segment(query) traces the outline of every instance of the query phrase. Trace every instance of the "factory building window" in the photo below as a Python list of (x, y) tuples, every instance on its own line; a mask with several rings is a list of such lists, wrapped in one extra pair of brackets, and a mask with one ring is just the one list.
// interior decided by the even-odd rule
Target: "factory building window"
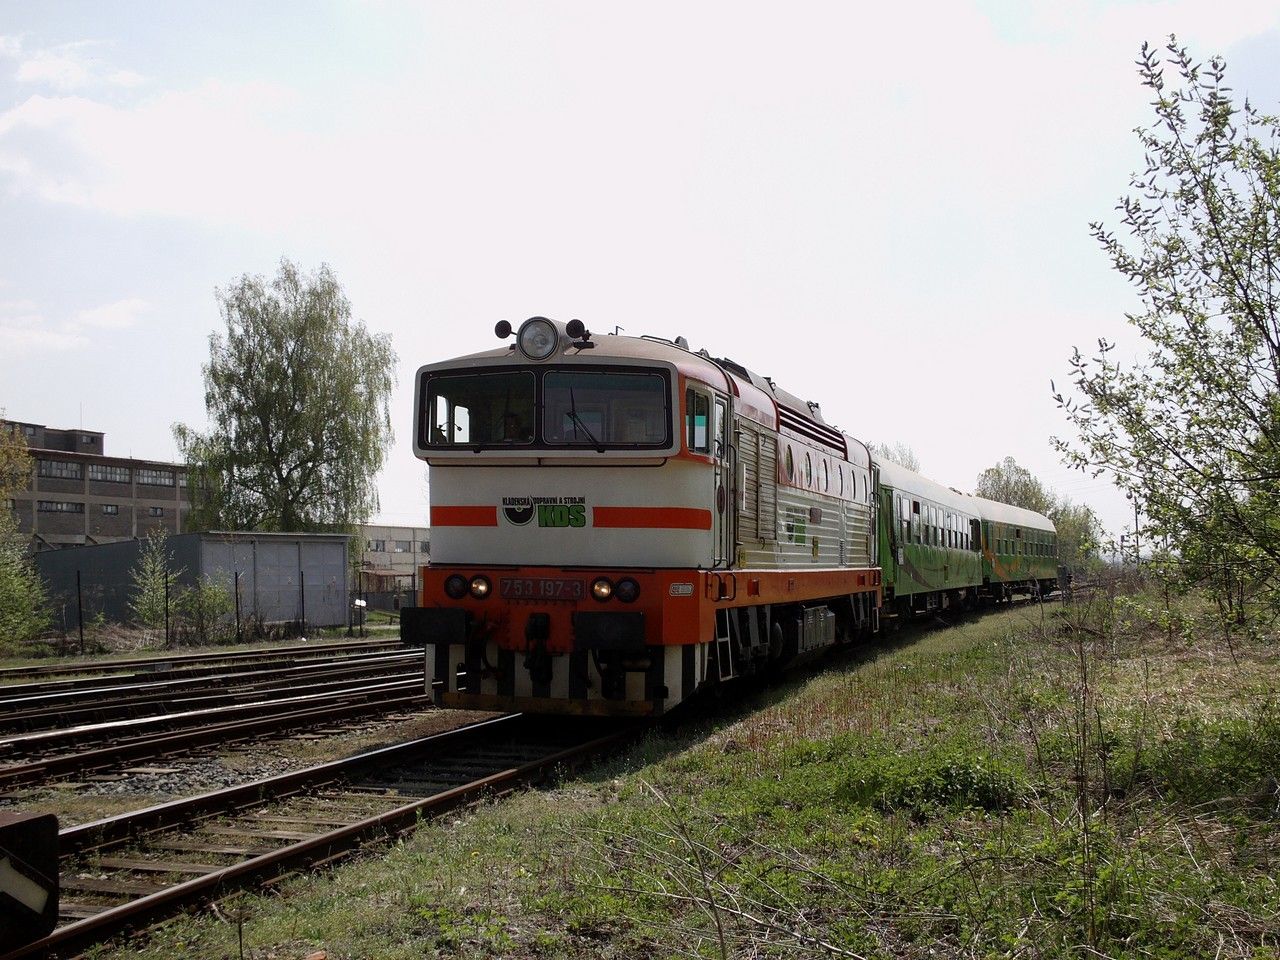
[(163, 507), (151, 506), (148, 511), (150, 517), (160, 517), (164, 516), (165, 511)]
[(38, 475), (44, 477), (71, 479), (82, 479), (82, 466), (79, 462), (39, 459), (38, 464)]
[(76, 502), (52, 501), (38, 501), (37, 508), (39, 512), (53, 512), (82, 514), (84, 511), (84, 504)]
[(116, 504), (101, 504), (101, 513), (104, 515), (118, 515), (119, 511), (119, 506)]
[(418, 542), (418, 552), (423, 553), (429, 553), (429, 541), (423, 540)]
[(137, 475), (138, 483), (159, 486), (175, 486), (175, 480), (174, 471), (145, 468), (138, 468)]
[(386, 552), (386, 539), (369, 539), (367, 548), (369, 552)]
[(120, 483), (130, 483), (130, 472), (128, 467), (99, 464), (90, 464), (89, 469), (89, 480), (94, 481)]
[(412, 542), (408, 540), (393, 540), (394, 548), (394, 552), (399, 553), (412, 552)]

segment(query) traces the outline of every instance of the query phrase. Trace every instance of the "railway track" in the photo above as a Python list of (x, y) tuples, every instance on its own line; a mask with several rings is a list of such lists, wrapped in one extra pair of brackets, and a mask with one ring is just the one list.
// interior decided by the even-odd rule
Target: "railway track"
[[(211, 745), (222, 745), (298, 732), (317, 726), (350, 721), (391, 712), (408, 712), (429, 709), (432, 699), (423, 692), (421, 673), (406, 679), (353, 688), (330, 694), (297, 696), (285, 701), (274, 701), (157, 719), (186, 721), (185, 729), (150, 729), (141, 724), (109, 724), (102, 730), (90, 730), (88, 739), (68, 743), (63, 735), (74, 735), (78, 731), (50, 731), (48, 743), (30, 736), (22, 742), (27, 758), (0, 765), (0, 790), (102, 771), (132, 763), (177, 755)], [(59, 737), (65, 752), (56, 753)]]
[(327, 864), (367, 842), (409, 831), (420, 819), (539, 779), (617, 747), (644, 728), (635, 721), (595, 722), (587, 733), (580, 723), (557, 718), (510, 715), (346, 759), (60, 831), (60, 925), (43, 941), (0, 955), (0, 960), (69, 955), (133, 929), (137, 930), (177, 911), (304, 868)]
[(40, 686), (31, 690), (24, 684), (0, 687), (0, 740), (6, 734), (114, 721), (294, 695), (300, 685), (313, 691), (363, 678), (406, 676), (416, 668), (421, 672), (422, 652), (402, 649), (276, 667), (226, 672), (197, 671), (146, 679), (130, 678), (107, 683), (97, 681), (68, 688)]
[(0, 686), (0, 791), (85, 773), (92, 775), (125, 764), (181, 754), (207, 746), (278, 736), (327, 725), (354, 722), (384, 713), (420, 711), (430, 706), (424, 692), (421, 653), (398, 644), (368, 650), (364, 643), (335, 656), (329, 651), (317, 657), (315, 648), (295, 648), (299, 662), (283, 666), (278, 657), (241, 659), (235, 665), (186, 663), (150, 676), (134, 674)]
[(115, 660), (78, 661), (73, 663), (38, 664), (0, 668), (0, 686), (27, 678), (50, 678), (71, 676), (133, 672), (144, 673), (167, 670), (186, 665), (236, 664), (251, 665), (275, 661), (283, 663), (318, 657), (331, 657), (336, 653), (369, 652), (400, 647), (399, 638), (372, 638), (332, 643), (291, 644), (251, 650), (188, 654), (171, 654)]

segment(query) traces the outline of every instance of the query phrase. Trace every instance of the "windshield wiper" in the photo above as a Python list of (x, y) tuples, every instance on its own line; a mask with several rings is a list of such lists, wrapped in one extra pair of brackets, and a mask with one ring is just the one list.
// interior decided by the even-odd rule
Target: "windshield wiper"
[(592, 433), (586, 424), (576, 411), (576, 402), (573, 387), (569, 385), (570, 404), (569, 416), (574, 426), (574, 433), (575, 441), (578, 437), (578, 427), (581, 427), (583, 431), (595, 446), (597, 452), (604, 452), (604, 446)]

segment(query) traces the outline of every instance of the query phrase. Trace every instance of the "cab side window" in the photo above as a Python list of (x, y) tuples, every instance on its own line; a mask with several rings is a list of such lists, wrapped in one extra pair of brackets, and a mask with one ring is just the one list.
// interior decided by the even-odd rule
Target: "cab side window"
[(710, 438), (709, 423), (710, 401), (706, 395), (690, 388), (686, 393), (686, 427), (687, 447), (690, 452), (710, 453)]

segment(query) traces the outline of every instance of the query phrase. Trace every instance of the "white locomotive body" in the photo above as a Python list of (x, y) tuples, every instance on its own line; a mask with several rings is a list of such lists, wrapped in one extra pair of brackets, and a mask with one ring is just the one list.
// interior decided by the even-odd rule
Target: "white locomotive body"
[(509, 347), (420, 368), (416, 384), (415, 453), (430, 466), (431, 563), (424, 568), (419, 606), (404, 613), (404, 636), (428, 644), (438, 703), (479, 708), (607, 714), (652, 714), (669, 710), (705, 685), (773, 669), (876, 627), (881, 595), (872, 461), (865, 446), (824, 423), (818, 410), (734, 363), (658, 339), (592, 335), (581, 326), (532, 317)]

